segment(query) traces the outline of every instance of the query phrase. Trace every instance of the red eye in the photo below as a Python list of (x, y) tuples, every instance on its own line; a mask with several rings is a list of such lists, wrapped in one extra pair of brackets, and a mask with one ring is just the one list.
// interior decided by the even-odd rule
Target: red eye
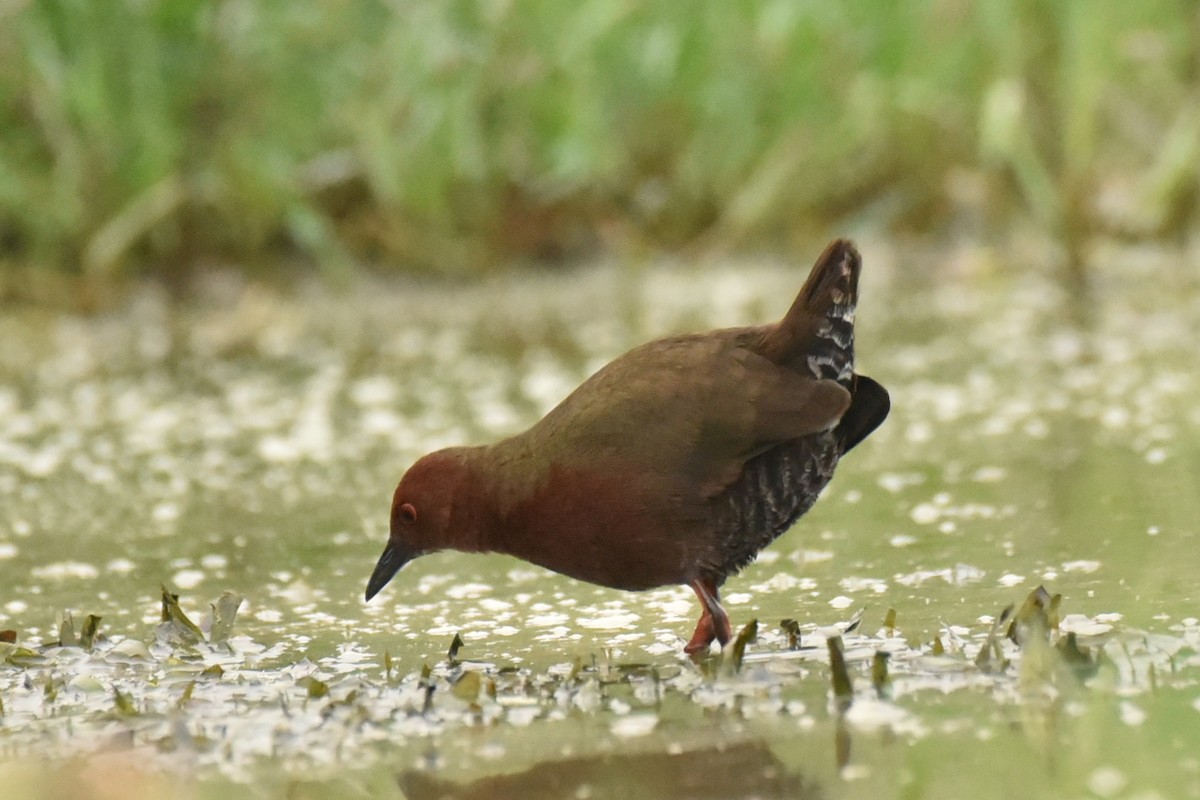
[(412, 523), (416, 521), (417, 517), (417, 513), (415, 507), (410, 503), (403, 503), (398, 510), (399, 515), (405, 522)]

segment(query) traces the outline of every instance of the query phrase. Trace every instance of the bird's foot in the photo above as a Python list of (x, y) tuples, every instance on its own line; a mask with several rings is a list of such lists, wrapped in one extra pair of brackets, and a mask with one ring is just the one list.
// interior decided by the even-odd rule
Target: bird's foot
[(690, 640), (684, 647), (684, 652), (689, 655), (694, 655), (707, 651), (716, 636), (711, 616), (706, 610), (702, 615)]
[(701, 602), (703, 612), (691, 639), (685, 647), (684, 652), (691, 655), (706, 651), (715, 639), (723, 647), (732, 639), (732, 628), (727, 614), (720, 603), (718, 588), (711, 580), (696, 580), (689, 584)]

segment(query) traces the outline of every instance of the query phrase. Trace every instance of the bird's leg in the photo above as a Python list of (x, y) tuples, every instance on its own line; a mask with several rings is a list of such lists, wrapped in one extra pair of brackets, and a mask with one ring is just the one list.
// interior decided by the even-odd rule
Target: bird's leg
[(691, 639), (685, 646), (684, 652), (690, 655), (706, 651), (715, 637), (714, 629), (711, 614), (705, 608)]
[(712, 580), (698, 579), (688, 583), (699, 599), (702, 606), (702, 614), (691, 639), (683, 650), (687, 653), (693, 654), (707, 650), (715, 638), (722, 647), (732, 638), (731, 625), (727, 614), (720, 603), (718, 588)]

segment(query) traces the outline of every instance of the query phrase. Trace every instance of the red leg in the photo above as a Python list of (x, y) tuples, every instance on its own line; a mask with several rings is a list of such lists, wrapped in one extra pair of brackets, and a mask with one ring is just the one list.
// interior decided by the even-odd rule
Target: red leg
[(684, 652), (690, 655), (707, 651), (712, 641), (716, 638), (711, 615), (708, 611), (704, 610), (691, 639), (685, 646)]
[(719, 590), (712, 580), (698, 579), (688, 583), (699, 599), (702, 606), (702, 614), (691, 639), (684, 649), (686, 653), (693, 654), (707, 650), (715, 638), (722, 647), (732, 638), (731, 625), (727, 614), (720, 603)]

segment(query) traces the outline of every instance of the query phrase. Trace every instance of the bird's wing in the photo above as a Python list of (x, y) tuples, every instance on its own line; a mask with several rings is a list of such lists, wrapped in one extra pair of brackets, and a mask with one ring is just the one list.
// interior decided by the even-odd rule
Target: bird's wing
[(738, 347), (730, 354), (737, 367), (738, 377), (716, 393), (728, 396), (728, 402), (745, 404), (749, 415), (739, 424), (725, 424), (720, 430), (733, 437), (731, 445), (740, 446), (748, 440), (755, 452), (780, 442), (812, 434), (835, 426), (851, 404), (850, 392), (835, 380), (813, 378), (776, 365), (761, 356)]
[(668, 483), (689, 484), (706, 493), (735, 479), (746, 460), (777, 443), (834, 427), (850, 404), (850, 393), (834, 380), (819, 380), (776, 365), (743, 346), (757, 337), (757, 329), (733, 329), (706, 334), (656, 341), (627, 353), (590, 378), (531, 431), (548, 456), (611, 462), (628, 471), (633, 480), (643, 474)]

